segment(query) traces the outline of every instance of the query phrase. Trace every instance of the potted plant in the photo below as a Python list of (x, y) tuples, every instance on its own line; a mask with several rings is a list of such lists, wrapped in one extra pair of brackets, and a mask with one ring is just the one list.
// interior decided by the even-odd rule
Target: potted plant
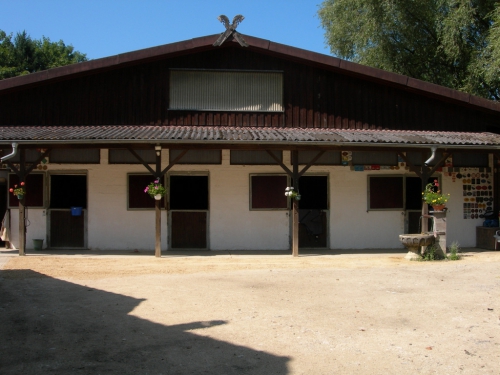
[(449, 194), (446, 195), (441, 193), (439, 189), (439, 184), (437, 179), (432, 183), (428, 183), (425, 188), (424, 192), (422, 192), (423, 199), (425, 202), (433, 207), (434, 211), (442, 211), (445, 207), (448, 200), (450, 196)]
[(287, 187), (285, 190), (285, 196), (289, 197), (289, 198), (297, 200), (297, 201), (301, 199), (301, 195), (296, 191), (295, 191), (293, 187)]
[(157, 179), (150, 183), (144, 190), (144, 192), (149, 194), (153, 199), (159, 200), (166, 194), (166, 190), (159, 181), (159, 179)]
[(25, 188), (24, 189), (25, 184), (24, 182), (20, 182), (20, 187), (18, 187), (18, 184), (14, 185), (14, 188), (10, 188), (9, 191), (15, 195), (16, 195), (19, 200), (23, 199), (23, 198), (26, 193)]

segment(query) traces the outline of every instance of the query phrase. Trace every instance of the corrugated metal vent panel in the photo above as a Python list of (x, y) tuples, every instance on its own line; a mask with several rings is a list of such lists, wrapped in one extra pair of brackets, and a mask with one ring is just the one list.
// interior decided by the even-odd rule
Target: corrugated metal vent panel
[(170, 74), (170, 109), (181, 110), (232, 111), (279, 112), (283, 112), (283, 78), (281, 73), (275, 72), (240, 72), (196, 71), (174, 71)]

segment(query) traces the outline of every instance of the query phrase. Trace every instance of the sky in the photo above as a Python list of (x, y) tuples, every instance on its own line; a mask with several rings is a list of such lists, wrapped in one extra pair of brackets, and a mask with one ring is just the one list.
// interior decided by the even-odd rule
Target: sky
[(317, 12), (322, 0), (149, 0), (0, 0), (0, 29), (8, 33), (16, 33), (24, 30), (34, 39), (40, 39), (43, 35), (54, 42), (60, 40), (86, 55), (89, 60), (185, 40), (203, 36), (222, 33), (226, 28), (216, 19), (220, 15), (226, 15), (231, 21), (235, 15), (242, 14), (245, 18), (236, 30), (240, 33), (324, 54), (329, 54)]

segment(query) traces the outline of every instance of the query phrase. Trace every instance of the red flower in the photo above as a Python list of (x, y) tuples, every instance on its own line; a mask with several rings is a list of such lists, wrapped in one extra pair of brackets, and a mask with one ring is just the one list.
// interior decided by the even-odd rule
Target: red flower
[(11, 188), (9, 190), (12, 194), (14, 189), (12, 188)]
[(20, 185), (23, 186), (26, 184), (23, 182), (21, 182)]

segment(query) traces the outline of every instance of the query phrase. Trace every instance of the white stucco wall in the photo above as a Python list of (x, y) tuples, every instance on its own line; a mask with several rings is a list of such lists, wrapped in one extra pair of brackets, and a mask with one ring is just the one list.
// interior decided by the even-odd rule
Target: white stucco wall
[[(250, 211), (249, 206), (249, 175), (256, 173), (284, 173), (280, 166), (233, 166), (229, 164), (229, 150), (223, 150), (223, 165), (176, 165), (168, 173), (205, 173), (209, 175), (209, 217), (208, 238), (209, 248), (213, 250), (284, 250), (290, 248), (290, 219), (288, 210)], [(101, 165), (65, 165), (49, 164), (47, 173), (67, 171), (86, 171), (88, 178), (88, 204), (87, 243), (90, 250), (153, 250), (155, 245), (155, 219), (154, 210), (127, 210), (127, 173), (144, 173), (148, 171), (141, 165), (107, 165), (107, 150), (101, 150)], [(348, 167), (338, 166), (333, 167), (315, 166), (308, 170), (307, 174), (321, 174), (329, 176), (329, 247), (333, 249), (382, 249), (403, 248), (397, 236), (404, 232), (404, 211), (367, 211), (367, 175), (374, 174), (415, 176), (404, 169), (355, 172)], [(462, 180), (452, 181), (451, 177), (442, 176), (442, 191), (452, 194), (448, 206), (448, 246), (455, 240), (463, 247), (475, 247), (475, 227), (482, 224), (482, 219), (462, 219)], [(46, 209), (28, 208), (27, 250), (33, 248), (32, 239), (46, 238), (47, 226)], [(18, 245), (18, 209), (11, 209), (11, 239), (14, 245)], [(166, 211), (162, 209), (162, 250), (168, 250), (168, 220)], [(164, 149), (162, 164), (164, 168), (168, 163), (168, 151)], [(284, 163), (289, 165), (290, 153), (284, 151)]]
[(450, 199), (447, 203), (447, 246), (451, 246), (452, 242), (457, 242), (462, 247), (475, 247), (476, 243), (476, 227), (482, 225), (484, 220), (480, 218), (476, 219), (464, 219), (463, 216), (463, 182), (461, 179), (457, 179), (453, 182), (452, 177), (443, 174), (442, 179), (443, 191), (451, 195)]

